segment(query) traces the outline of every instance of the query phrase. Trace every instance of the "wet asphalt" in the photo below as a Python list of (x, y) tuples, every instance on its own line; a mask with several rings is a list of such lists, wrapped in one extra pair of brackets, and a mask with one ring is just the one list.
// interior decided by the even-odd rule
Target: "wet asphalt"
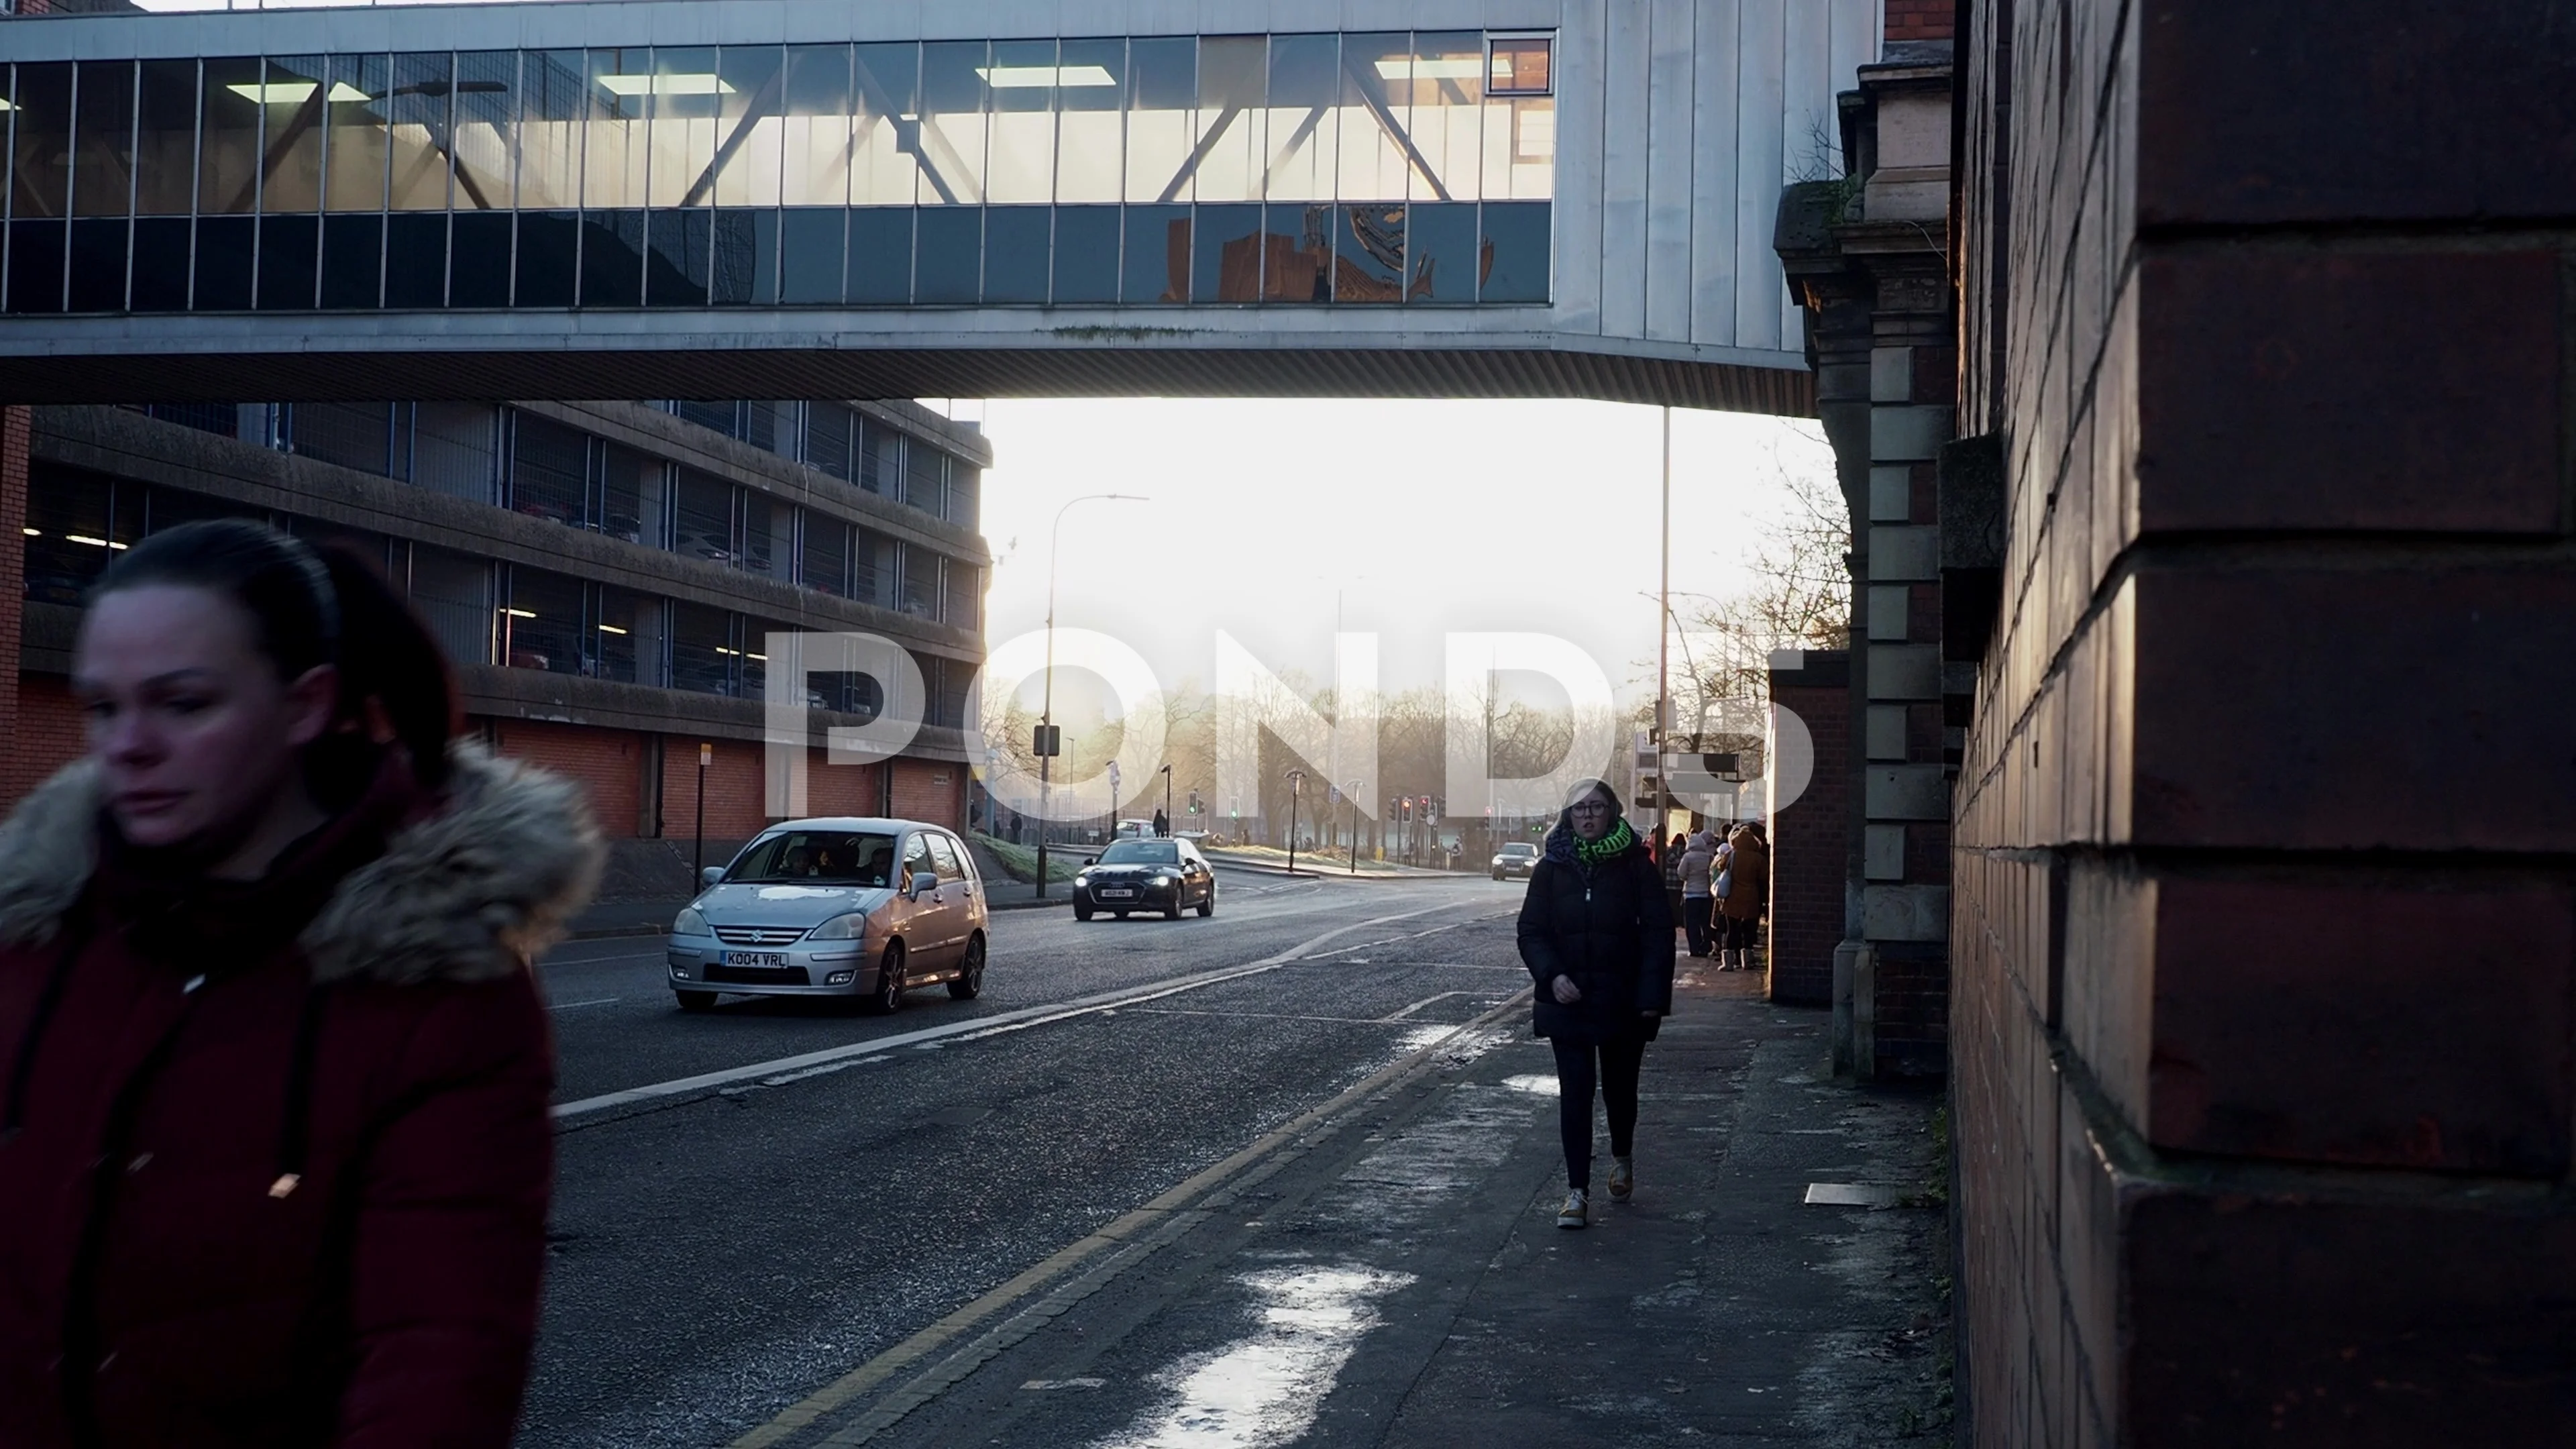
[(1275, 967), (1116, 1007), (1006, 1019), (991, 1031), (901, 1044), (563, 1121), (544, 1327), (520, 1441), (533, 1445), (725, 1445), (897, 1344), (1422, 1046), (1507, 1002), (1527, 984), (1507, 944), (1522, 885), (1467, 878), (1395, 882), (1309, 882), (1227, 872), (1217, 916), (1077, 923), (1058, 910), (996, 913), (986, 993), (969, 1004), (927, 987), (889, 1019), (811, 1005), (730, 998), (713, 1013), (683, 1016), (670, 998), (658, 939), (571, 943), (541, 967), (557, 1031), (564, 1102), (1163, 983), (1285, 957)]

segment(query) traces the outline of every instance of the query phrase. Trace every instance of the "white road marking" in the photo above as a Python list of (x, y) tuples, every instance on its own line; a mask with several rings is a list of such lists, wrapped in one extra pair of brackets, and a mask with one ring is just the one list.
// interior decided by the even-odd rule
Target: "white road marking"
[(550, 1011), (558, 1011), (590, 1006), (614, 1003), (625, 999), (621, 997), (610, 997), (563, 1003), (550, 1004), (546, 1009)]
[(1443, 903), (1411, 911), (1369, 918), (1321, 932), (1279, 953), (1240, 965), (1213, 969), (1170, 980), (996, 1014), (599, 1095), (555, 1105), (552, 1115), (557, 1122), (619, 1108), (704, 1093), (739, 1083), (859, 1056), (951, 1039), (971, 1040), (1173, 995), (1277, 969), (1306, 956), (1330, 940), (1347, 933), (1453, 908), (1455, 903)]
[(1453, 997), (1467, 995), (1465, 991), (1447, 991), (1425, 998), (1380, 1019), (1381, 1022), (1391, 1023), (1402, 1021), (1428, 1005)]

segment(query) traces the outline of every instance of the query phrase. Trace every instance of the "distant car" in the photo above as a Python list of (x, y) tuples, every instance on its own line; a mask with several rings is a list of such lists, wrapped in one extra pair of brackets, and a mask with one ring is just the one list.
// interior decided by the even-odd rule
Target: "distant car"
[(1492, 878), (1498, 882), (1514, 876), (1525, 878), (1529, 876), (1540, 856), (1538, 845), (1527, 842), (1507, 842), (1493, 857), (1489, 865)]
[(1120, 819), (1115, 829), (1115, 839), (1157, 838), (1151, 819), (1131, 819)]
[(880, 1012), (895, 1012), (907, 990), (945, 981), (953, 998), (970, 1001), (981, 992), (987, 961), (987, 901), (972, 856), (957, 836), (933, 824), (890, 818), (827, 818), (791, 821), (769, 828), (745, 847), (730, 865), (705, 871), (702, 892), (675, 920), (666, 946), (671, 987), (682, 1010), (707, 1011), (722, 993), (861, 1000)]
[(1113, 842), (1078, 873), (1073, 882), (1073, 907), (1076, 920), (1087, 921), (1103, 910), (1123, 919), (1136, 910), (1160, 910), (1168, 919), (1179, 920), (1185, 908), (1194, 908), (1202, 918), (1214, 914), (1218, 889), (1211, 865), (1192, 842), (1175, 839), (1124, 839)]

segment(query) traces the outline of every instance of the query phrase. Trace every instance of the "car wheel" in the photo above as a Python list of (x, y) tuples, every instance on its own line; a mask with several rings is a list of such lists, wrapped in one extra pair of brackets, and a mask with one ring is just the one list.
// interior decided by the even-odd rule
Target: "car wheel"
[(1172, 902), (1164, 911), (1166, 920), (1175, 921), (1182, 919), (1184, 912), (1181, 893), (1177, 888), (1173, 896)]
[(1215, 885), (1211, 882), (1202, 901), (1197, 907), (1197, 914), (1202, 918), (1208, 918), (1214, 914), (1217, 893)]
[(948, 991), (952, 998), (958, 1000), (974, 1000), (981, 994), (987, 958), (987, 945), (984, 937), (979, 933), (971, 937), (957, 975), (948, 982)]
[(717, 1001), (718, 993), (706, 991), (678, 990), (674, 993), (679, 1008), (684, 1012), (699, 1013), (712, 1010)]
[(877, 987), (869, 999), (869, 1004), (874, 1013), (881, 1015), (893, 1014), (900, 1009), (905, 985), (905, 948), (900, 939), (889, 941), (881, 965)]
[(1094, 912), (1090, 907), (1078, 904), (1073, 909), (1074, 918), (1078, 921), (1086, 922), (1092, 919)]
[(1496, 870), (1491, 873), (1493, 881), (1500, 882), (1505, 879), (1505, 873), (1500, 870)]

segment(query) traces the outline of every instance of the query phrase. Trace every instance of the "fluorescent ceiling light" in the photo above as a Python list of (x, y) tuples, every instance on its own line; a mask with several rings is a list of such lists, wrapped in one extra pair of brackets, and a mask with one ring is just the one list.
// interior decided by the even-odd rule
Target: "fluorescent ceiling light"
[(0, 98), (0, 114), (16, 109), (6, 98)]
[(1105, 68), (1096, 64), (1063, 66), (1004, 66), (978, 67), (977, 72), (993, 89), (1046, 87), (1051, 86), (1071, 88), (1116, 86), (1117, 81)]
[[(267, 84), (239, 83), (228, 85), (227, 89), (255, 102), (270, 104), (300, 104), (310, 99), (319, 84), (310, 80)], [(326, 99), (333, 102), (365, 102), (375, 99), (344, 82), (334, 81)]]
[(623, 636), (628, 634), (628, 629), (603, 624), (598, 626), (599, 632)]
[(22, 527), (22, 534), (28, 537), (42, 537), (43, 535), (40, 530), (30, 527)]
[(676, 73), (656, 75), (604, 75), (597, 78), (603, 88), (619, 96), (654, 95), (663, 96), (735, 94), (735, 89), (716, 75), (709, 73)]
[(510, 617), (526, 619), (535, 619), (539, 616), (534, 612), (512, 607), (506, 607), (501, 611)]
[(71, 534), (65, 536), (68, 540), (75, 543), (103, 548), (107, 547), (107, 540), (100, 538), (83, 535)]
[(1480, 57), (1397, 58), (1380, 59), (1374, 64), (1382, 78), (1393, 81), (1451, 79), (1474, 79), (1484, 74), (1484, 63)]

